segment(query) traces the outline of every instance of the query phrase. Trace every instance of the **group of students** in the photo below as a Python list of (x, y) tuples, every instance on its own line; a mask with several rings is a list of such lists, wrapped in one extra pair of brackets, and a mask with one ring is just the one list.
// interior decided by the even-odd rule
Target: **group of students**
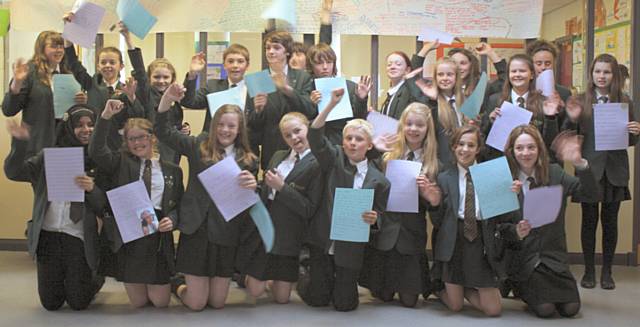
[[(555, 47), (544, 40), (531, 43), (528, 54), (515, 55), (505, 62), (485, 42), (477, 45), (475, 51), (492, 59), (499, 77), (488, 85), (480, 115), (475, 120), (466, 117), (458, 110), (477, 85), (480, 76), (479, 59), (468, 49), (453, 49), (435, 63), (425, 62), (425, 55), (439, 45), (427, 43), (412, 59), (398, 50), (388, 55), (386, 72), (391, 84), (380, 112), (399, 120), (397, 134), (374, 137), (373, 126), (365, 120), (372, 78), (363, 75), (358, 83), (347, 81), (347, 89), (333, 89), (327, 108), (317, 108), (323, 95), (314, 88), (313, 79), (337, 76), (335, 51), (325, 42), (294, 54), (294, 43), (288, 32), (271, 31), (264, 38), (265, 54), (276, 92), (249, 97), (244, 77), (251, 60), (246, 47), (232, 43), (222, 55), (228, 79), (208, 81), (198, 90), (195, 79), (205, 67), (204, 54), (194, 54), (184, 84), (176, 84), (176, 71), (167, 59), (156, 59), (145, 69), (140, 49), (134, 47), (125, 25), (119, 23), (134, 71), (125, 84), (118, 81), (123, 62), (119, 49), (109, 47), (99, 50), (96, 75), (90, 76), (77, 58), (72, 44), (56, 32), (42, 32), (37, 39), (32, 60), (15, 62), (13, 78), (1, 108), (7, 117), (22, 112), (22, 124), (10, 121), (11, 149), (4, 166), (8, 179), (31, 183), (34, 191), (33, 216), (28, 229), (29, 252), (37, 258), (39, 300), (47, 310), (56, 310), (66, 302), (73, 309), (86, 309), (108, 275), (122, 281), (132, 306), (168, 306), (172, 291), (189, 309), (224, 308), (232, 276), (239, 272), (249, 295), (259, 297), (269, 289), (276, 303), (287, 303), (294, 286), (304, 302), (312, 306), (332, 305), (340, 312), (358, 308), (358, 285), (368, 288), (374, 298), (387, 302), (397, 297), (404, 306), (415, 307), (420, 296), (436, 295), (451, 311), (461, 311), (465, 300), (489, 317), (501, 314), (501, 297), (514, 293), (538, 316), (573, 316), (579, 312), (581, 298), (568, 264), (564, 223), (566, 197), (582, 203), (585, 274), (580, 284), (588, 289), (595, 286), (594, 254), (598, 204), (602, 203), (604, 258), (600, 285), (607, 290), (616, 287), (610, 270), (617, 237), (617, 216), (620, 202), (630, 198), (627, 150), (595, 151), (592, 104), (604, 102), (630, 102), (621, 89), (617, 60), (609, 54), (598, 55), (590, 68), (590, 80), (584, 94), (571, 97), (567, 89), (557, 84), (555, 94), (545, 99), (535, 88), (536, 75), (555, 66)], [(472, 164), (503, 155), (484, 146), (485, 139), (505, 100), (533, 112), (532, 124), (516, 127), (510, 134), (504, 151), (514, 180), (511, 189), (522, 203), (527, 193), (535, 187), (557, 185), (563, 186), (562, 208), (553, 223), (533, 229), (519, 210), (484, 220), (469, 171)], [(230, 155), (240, 167), (238, 186), (258, 192), (269, 211), (276, 232), (272, 250), (268, 253), (247, 210), (226, 222), (197, 175)], [(159, 221), (158, 232), (124, 244), (104, 192), (138, 180), (143, 180)], [(76, 177), (76, 182), (86, 193), (85, 202), (48, 201), (42, 148), (84, 146), (86, 175)], [(373, 208), (360, 216), (370, 227), (370, 242), (362, 243), (330, 240), (333, 203), (337, 188), (374, 189)], [(410, 160), (423, 165), (415, 183), (419, 191), (419, 212), (405, 213), (385, 211), (391, 186), (384, 174), (389, 160)], [(195, 137), (183, 119), (182, 108), (208, 109), (207, 94), (238, 87), (246, 106), (222, 105), (212, 116), (207, 109), (203, 131)], [(72, 73), (84, 89), (62, 119), (54, 119), (51, 80), (55, 73)], [(344, 96), (350, 98), (354, 118), (327, 121), (328, 115)], [(427, 257), (427, 215), (433, 223), (433, 265)], [(635, 145), (640, 128), (630, 108), (629, 145)], [(178, 161), (182, 155), (188, 159), (189, 173), (186, 190)], [(584, 138), (568, 137), (554, 143), (557, 135), (571, 129)], [(562, 161), (575, 166), (575, 177), (562, 170)], [(300, 252), (309, 252), (300, 275)], [(181, 232), (174, 250), (173, 230)]]

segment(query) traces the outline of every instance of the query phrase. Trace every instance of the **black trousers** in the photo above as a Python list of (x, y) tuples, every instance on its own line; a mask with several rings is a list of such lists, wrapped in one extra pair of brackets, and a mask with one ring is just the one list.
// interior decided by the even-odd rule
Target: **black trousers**
[(617, 224), (620, 201), (614, 202), (602, 202), (601, 205), (600, 215), (598, 215), (598, 202), (594, 203), (581, 203), (582, 211), (582, 216), (581, 239), (585, 263), (588, 268), (592, 268), (595, 263), (595, 251), (596, 235), (598, 220), (600, 219), (603, 231), (602, 243), (603, 255), (603, 267), (610, 269), (611, 267), (617, 244), (618, 234), (618, 228)]
[(92, 272), (86, 261), (84, 253), (84, 244), (82, 240), (64, 233), (45, 231), (41, 230), (37, 250), (37, 262), (38, 292), (42, 306), (48, 310), (58, 310), (66, 301), (73, 310), (82, 310), (87, 308), (95, 294), (95, 287), (92, 277)]
[(306, 304), (312, 306), (326, 306), (332, 302), (336, 311), (351, 311), (357, 309), (359, 302), (359, 297), (357, 287), (357, 281), (360, 273), (360, 269), (352, 269), (335, 265), (333, 257), (325, 253), (323, 249), (310, 245), (309, 247), (310, 253), (308, 274), (301, 276), (298, 282), (297, 290), (299, 295)]

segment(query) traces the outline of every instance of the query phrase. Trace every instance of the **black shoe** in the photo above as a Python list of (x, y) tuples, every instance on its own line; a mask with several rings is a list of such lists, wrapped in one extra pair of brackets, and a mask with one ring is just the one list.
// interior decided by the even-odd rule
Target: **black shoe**
[(612, 290), (616, 288), (615, 283), (612, 277), (611, 272), (603, 272), (600, 280), (601, 288), (607, 290)]
[(594, 288), (596, 284), (595, 279), (595, 273), (593, 272), (585, 272), (585, 273), (582, 278), (581, 283), (580, 283), (583, 288), (592, 289)]
[(103, 286), (105, 282), (105, 277), (100, 275), (96, 275), (93, 277), (92, 284), (92, 293), (94, 297), (99, 291), (100, 291)]
[(170, 278), (170, 281), (171, 291), (176, 297), (180, 298), (177, 292), (179, 287), (186, 284), (186, 283), (184, 275), (180, 274), (176, 274), (176, 275)]

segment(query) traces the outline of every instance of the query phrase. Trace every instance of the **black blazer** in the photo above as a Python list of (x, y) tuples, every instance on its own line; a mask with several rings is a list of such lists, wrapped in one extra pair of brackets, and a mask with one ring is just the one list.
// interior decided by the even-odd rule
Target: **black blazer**
[(281, 135), (279, 128), (279, 122), (284, 115), (289, 112), (299, 112), (305, 115), (311, 121), (317, 114), (317, 109), (310, 100), (309, 95), (313, 88), (313, 80), (309, 74), (304, 71), (294, 69), (289, 66), (287, 77), (289, 85), (293, 88), (294, 95), (289, 97), (278, 91), (272, 93), (268, 95), (267, 104), (260, 113), (256, 113), (252, 97), (247, 102), (246, 112), (249, 116), (248, 125), (254, 136), (252, 141), (257, 142), (251, 145), (254, 151), (261, 145), (260, 166), (264, 169), (267, 167), (271, 157), (277, 150), (284, 150), (288, 148)]
[[(606, 176), (607, 180), (614, 186), (627, 187), (630, 178), (629, 169), (629, 160), (627, 150), (595, 151), (595, 130), (593, 116), (580, 124), (571, 123), (567, 118), (562, 129), (571, 129), (576, 130), (579, 134), (584, 136), (584, 141), (582, 145), (582, 149), (583, 157), (589, 161), (589, 164), (596, 180), (599, 181)], [(573, 200), (579, 202), (593, 202), (601, 200), (603, 194), (599, 194), (597, 198), (591, 199), (591, 201), (580, 196), (575, 196)], [(629, 134), (629, 146), (633, 146), (637, 144), (640, 139), (637, 135)], [(635, 117), (633, 103), (629, 102), (629, 121), (634, 121)]]
[[(368, 112), (367, 106), (368, 96), (364, 99), (360, 99), (357, 95), (356, 91), (357, 89), (357, 84), (350, 80), (346, 80), (347, 90), (352, 108), (353, 118), (348, 118), (326, 122), (325, 127), (325, 135), (333, 145), (342, 145), (342, 131), (347, 122), (355, 118), (366, 119)], [(319, 108), (317, 109), (321, 110), (324, 108)], [(314, 85), (314, 91), (315, 89), (315, 83)]]
[[(168, 113), (158, 113), (155, 125), (155, 133), (159, 140), (173, 149), (179, 154), (187, 157), (189, 164), (189, 175), (188, 184), (180, 205), (179, 214), (181, 218), (178, 223), (178, 228), (181, 232), (189, 235), (195, 233), (202, 224), (206, 223), (210, 242), (225, 246), (235, 246), (239, 245), (241, 228), (246, 227), (249, 218), (247, 210), (227, 223), (209, 196), (197, 175), (212, 165), (203, 162), (200, 147), (201, 143), (208, 138), (209, 134), (205, 132), (196, 137), (182, 134), (169, 126)], [(237, 162), (242, 169), (251, 171), (255, 176), (258, 170), (256, 161), (248, 167), (241, 162)]]
[[(277, 192), (273, 201), (267, 199), (272, 190), (264, 183), (261, 188), (261, 197), (264, 202), (269, 204), (269, 210), (275, 229), (275, 242), (271, 253), (279, 255), (298, 256), (309, 223), (320, 203), (323, 185), (323, 179), (318, 162), (313, 154), (309, 153), (299, 161), (285, 179), (285, 184), (282, 190)], [(271, 160), (268, 169), (274, 169), (289, 156), (291, 150), (282, 150), (275, 153)]]
[(42, 148), (55, 146), (56, 142), (56, 133), (55, 128), (56, 122), (53, 103), (53, 94), (50, 86), (43, 84), (39, 79), (36, 72), (34, 64), (30, 62), (28, 65), (29, 71), (27, 76), (18, 94), (13, 94), (9, 87), (2, 103), (2, 111), (5, 116), (14, 116), (22, 110), (22, 121), (30, 126), (30, 138), (28, 143), (26, 156), (30, 157), (38, 153)]
[(385, 212), (380, 219), (378, 232), (373, 234), (371, 243), (376, 249), (384, 251), (388, 251), (395, 248), (400, 253), (406, 255), (417, 255), (425, 253), (427, 238), (427, 233), (426, 216), (427, 208), (430, 208), (429, 203), (420, 197), (419, 208), (419, 213)]
[[(567, 174), (558, 164), (551, 164), (549, 168), (549, 185), (563, 185), (563, 196), (561, 209), (556, 219), (553, 223), (532, 229), (530, 233), (521, 243), (521, 248), (512, 255), (508, 268), (510, 277), (519, 280), (526, 280), (539, 264), (544, 264), (549, 268), (557, 272), (569, 271), (568, 258), (566, 244), (565, 221), (566, 197), (581, 195), (587, 197), (592, 197), (597, 184), (591, 169), (576, 170), (577, 178)], [(521, 192), (519, 199), (522, 207), (524, 198)]]
[[(456, 242), (459, 217), (457, 212), (460, 204), (459, 185), (459, 174), (458, 169), (454, 168), (438, 174), (438, 184), (442, 192), (442, 199), (441, 204), (431, 216), (433, 227), (439, 231), (434, 247), (434, 261), (449, 262), (453, 254)], [(518, 210), (489, 219), (482, 220), (483, 226), (481, 235), (487, 259), (494, 272), (500, 278), (504, 278), (506, 270), (504, 260), (504, 251), (506, 247), (511, 247), (517, 245), (517, 235), (514, 224), (519, 220)]]
[[(408, 79), (403, 84), (398, 90), (389, 105), (388, 116), (392, 117), (395, 119), (399, 120), (403, 112), (408, 105), (414, 102), (419, 101), (410, 89)], [(383, 112), (384, 108), (381, 107), (380, 110), (381, 114)]]
[[(331, 144), (323, 134), (325, 130), (310, 128), (308, 137), (312, 152), (318, 161), (325, 179), (323, 198), (319, 207), (310, 224), (309, 243), (328, 251), (334, 241), (334, 260), (336, 265), (353, 269), (358, 269), (362, 266), (364, 250), (367, 243), (361, 243), (329, 240), (335, 188), (352, 188), (355, 175), (357, 171), (356, 167), (351, 165), (342, 148)], [(369, 160), (367, 173), (364, 180), (362, 189), (375, 189), (373, 208), (380, 216), (385, 210), (390, 188), (390, 183), (386, 178), (376, 167), (373, 161)]]
[[(49, 206), (44, 164), (44, 155), (42, 151), (30, 158), (26, 156), (28, 147), (27, 141), (22, 141), (12, 138), (11, 151), (5, 160), (4, 169), (5, 174), (10, 180), (31, 183), (34, 193), (34, 199), (32, 213), (32, 218), (28, 225), (27, 236), (29, 255), (36, 257), (40, 232)], [(99, 254), (99, 240), (96, 216), (101, 214), (107, 202), (106, 195), (96, 184), (92, 192), (85, 192), (85, 201), (83, 205), (84, 210), (82, 216), (84, 237), (84, 252), (87, 263), (92, 270), (97, 270)]]
[[(141, 160), (137, 157), (130, 154), (111, 150), (107, 145), (108, 132), (111, 127), (111, 120), (100, 118), (97, 123), (90, 143), (89, 150), (90, 155), (102, 172), (110, 176), (113, 188), (128, 184), (135, 181), (140, 180), (140, 168), (142, 164)], [(178, 207), (184, 191), (183, 182), (183, 175), (180, 167), (171, 163), (164, 161), (160, 161), (161, 167), (164, 177), (164, 188), (162, 200), (162, 212), (172, 220), (174, 226), (178, 226), (179, 222)], [(112, 246), (114, 252), (118, 251), (123, 244), (121, 237), (114, 218), (105, 218), (105, 229)], [(174, 252), (167, 249), (163, 252), (167, 254), (167, 262), (172, 266), (174, 258), (169, 256)], [(173, 244), (169, 242), (162, 242), (163, 246), (168, 247), (173, 247)], [(171, 232), (165, 232), (167, 239), (173, 239), (168, 237)]]

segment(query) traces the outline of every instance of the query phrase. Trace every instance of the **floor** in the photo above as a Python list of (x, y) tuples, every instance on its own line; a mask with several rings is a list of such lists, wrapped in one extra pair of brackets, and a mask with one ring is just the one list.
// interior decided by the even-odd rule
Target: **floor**
[[(361, 305), (356, 311), (345, 313), (336, 312), (329, 308), (312, 308), (305, 305), (296, 295), (292, 295), (292, 303), (285, 305), (273, 304), (268, 297), (259, 299), (255, 305), (246, 301), (244, 290), (232, 288), (225, 308), (221, 310), (206, 309), (202, 312), (189, 312), (174, 298), (170, 307), (166, 309), (145, 308), (137, 310), (130, 307), (122, 285), (110, 278), (87, 311), (74, 312), (66, 306), (55, 312), (48, 312), (40, 306), (36, 288), (35, 265), (25, 252), (0, 252), (0, 326), (73, 326), (90, 327), (126, 325), (139, 327), (148, 326), (156, 327), (181, 325), (238, 326), (361, 326), (414, 326), (421, 325), (442, 326), (446, 325), (454, 326), (471, 324), (475, 327), (490, 326), (556, 326), (637, 326), (640, 318), (640, 267), (614, 267), (617, 289), (613, 291), (605, 291), (598, 288), (591, 290), (581, 289), (583, 305), (580, 315), (572, 319), (560, 318), (549, 320), (538, 319), (527, 313), (523, 304), (514, 300), (503, 300), (503, 316), (499, 318), (486, 318), (471, 308), (466, 308), (462, 313), (451, 313), (434, 299), (420, 303), (416, 309), (407, 309), (397, 304), (385, 304), (372, 299), (366, 290), (361, 291)], [(581, 276), (581, 267), (573, 267), (576, 275)]]

